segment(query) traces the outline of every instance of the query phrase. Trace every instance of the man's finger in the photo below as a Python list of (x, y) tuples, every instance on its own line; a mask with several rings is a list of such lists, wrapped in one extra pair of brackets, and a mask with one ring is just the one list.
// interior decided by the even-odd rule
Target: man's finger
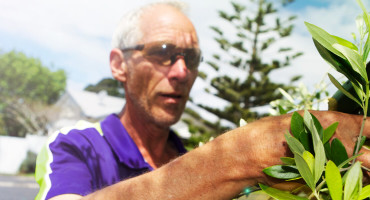
[(365, 146), (364, 145), (360, 151), (360, 153), (363, 153), (363, 155), (362, 155), (357, 159), (359, 160), (364, 163), (363, 164), (363, 165), (368, 168), (370, 168), (370, 149), (367, 147)]

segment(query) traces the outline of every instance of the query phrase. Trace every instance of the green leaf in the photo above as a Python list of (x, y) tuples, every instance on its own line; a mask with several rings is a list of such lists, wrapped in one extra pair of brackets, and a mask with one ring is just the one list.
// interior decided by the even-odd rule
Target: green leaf
[[(367, 28), (369, 32), (370, 24), (370, 16), (367, 11), (364, 5), (361, 0), (357, 0), (357, 2), (361, 8), (363, 12), (363, 18), (367, 27)], [(364, 46), (363, 59), (364, 62), (366, 62), (370, 51), (370, 34), (366, 35), (368, 36), (366, 42)]]
[(307, 110), (305, 110), (304, 113), (304, 122), (306, 126), (311, 132), (316, 132), (317, 134), (315, 135), (319, 136), (318, 131), (321, 131), (319, 130), (323, 128), (322, 127), (320, 123), (314, 115), (312, 114)]
[(370, 52), (370, 34), (368, 34), (368, 36), (364, 46), (364, 49), (362, 57), (363, 61), (366, 62), (369, 54)]
[(313, 147), (311, 134), (305, 131), (301, 133), (300, 136), (299, 140), (304, 147), (305, 149), (306, 150), (312, 153), (314, 153)]
[(317, 132), (315, 128), (315, 126), (312, 119), (312, 115), (306, 110), (305, 109), (303, 117), (304, 121), (304, 123), (308, 129), (311, 133), (311, 135), (314, 135), (313, 132)]
[(334, 49), (335, 48), (343, 54), (348, 60), (351, 64), (353, 70), (360, 74), (366, 81), (368, 81), (368, 77), (367, 76), (365, 62), (363, 62), (361, 55), (360, 55), (355, 51), (347, 47), (337, 44), (333, 44)]
[(351, 157), (344, 161), (339, 165), (338, 164), (338, 168), (341, 168), (354, 159), (362, 155), (364, 153), (359, 153), (361, 154), (357, 154)]
[(302, 155), (303, 158), (309, 167), (311, 172), (313, 173), (314, 171), (315, 163), (315, 159), (313, 155), (309, 152), (308, 151), (304, 151)]
[[(272, 197), (268, 195), (265, 191), (261, 190), (262, 189), (258, 186), (254, 186), (259, 189), (257, 191), (253, 191), (249, 192), (249, 188), (246, 188), (247, 192), (242, 193), (246, 195), (247, 195), (246, 199), (250, 199), (262, 200), (266, 200), (273, 199)], [(240, 197), (242, 198), (238, 198), (240, 199), (244, 199), (246, 198)]]
[(308, 198), (301, 197), (291, 194), (287, 192), (282, 191), (262, 184), (259, 184), (260, 188), (269, 195), (274, 198), (280, 200), (308, 200)]
[[(359, 100), (360, 98), (360, 100), (364, 99), (364, 95), (365, 95), (364, 91), (362, 89), (362, 85), (359, 85), (359, 86), (355, 84), (354, 84), (351, 82), (352, 85), (354, 90), (355, 90), (356, 93)], [(360, 102), (362, 102), (361, 100)]]
[(321, 28), (307, 22), (305, 22), (305, 24), (308, 30), (314, 39), (327, 49), (338, 56), (342, 58), (345, 58), (344, 55), (333, 47), (332, 45), (336, 43), (338, 43), (337, 42), (336, 38), (331, 35)]
[(300, 138), (300, 133), (304, 131), (304, 127), (303, 118), (298, 112), (294, 112), (292, 115), (291, 120), (291, 131), (293, 136), (298, 139)]
[(302, 144), (295, 138), (288, 134), (285, 134), (285, 137), (289, 147), (292, 152), (295, 153), (302, 155), (305, 150)]
[(353, 50), (358, 51), (358, 49), (356, 45), (349, 41), (344, 39), (337, 36), (332, 35), (332, 37), (334, 37), (340, 45), (346, 46), (347, 47)]
[(265, 168), (263, 171), (266, 174), (272, 177), (279, 179), (295, 179), (301, 177), (298, 170), (296, 166), (292, 165), (276, 165), (274, 166)]
[(317, 154), (316, 149), (317, 145), (321, 143), (322, 146), (322, 144), (321, 139), (319, 135), (319, 131), (322, 132), (322, 127), (318, 120), (306, 110), (304, 112), (304, 122), (306, 126), (309, 130), (311, 133), (313, 144), (314, 149), (315, 153), (315, 157), (316, 155), (317, 157), (316, 152)]
[(362, 105), (358, 100), (358, 99), (353, 96), (343, 88), (341, 84), (329, 73), (329, 75), (328, 73), (329, 78), (334, 85), (344, 94), (349, 98), (356, 102), (357, 104), (361, 106)]
[(331, 160), (331, 144), (328, 142), (324, 144), (325, 153), (327, 158), (327, 160)]
[(293, 97), (283, 89), (282, 88), (278, 88), (279, 92), (290, 102), (294, 104), (295, 103)]
[(312, 119), (316, 128), (318, 134), (321, 141), (323, 140), (323, 128), (317, 118), (312, 114), (311, 115)]
[(306, 110), (305, 109), (304, 116), (304, 121), (307, 127), (311, 132), (313, 143), (314, 150), (315, 154), (315, 161), (314, 174), (314, 178), (315, 184), (321, 177), (322, 173), (324, 170), (326, 159), (325, 154), (325, 150), (323, 144), (321, 140), (318, 132), (317, 127), (323, 129), (322, 128), (319, 122), (317, 120), (318, 125), (316, 126), (315, 127), (314, 120), (314, 119), (310, 113)]
[(337, 122), (336, 122), (332, 124), (324, 130), (323, 138), (323, 142), (324, 144), (327, 143), (334, 134), (336, 130), (339, 123)]
[(338, 139), (336, 138), (332, 140), (331, 147), (331, 158), (333, 162), (337, 165), (339, 165), (344, 161), (348, 159), (348, 156), (345, 148), (341, 141)]
[(287, 114), (287, 110), (286, 110), (280, 105), (278, 105), (279, 112), (281, 115), (286, 114)]
[(294, 153), (294, 156), (298, 170), (308, 186), (313, 190), (315, 190), (315, 183), (316, 185), (314, 178), (313, 174), (312, 174), (309, 166), (306, 162), (304, 158), (300, 155), (296, 153)]
[(359, 199), (364, 199), (370, 197), (370, 185), (368, 185), (363, 188), (362, 189), (360, 194)]
[[(365, 11), (364, 13), (356, 17), (356, 23), (357, 29), (358, 29), (360, 33), (360, 38), (362, 38), (361, 36), (365, 36), (367, 31), (369, 31), (368, 27), (369, 27), (367, 23), (369, 23), (369, 20), (365, 20), (367, 19), (367, 15)], [(363, 61), (366, 62), (369, 52), (369, 39), (370, 39), (369, 35), (368, 35), (365, 43), (363, 47), (362, 58)], [(360, 48), (362, 48), (361, 45)]]
[(351, 196), (355, 198), (353, 199), (358, 199), (360, 195), (362, 188), (362, 184), (363, 184), (362, 182), (363, 178), (363, 174), (361, 170), (361, 165), (360, 168), (360, 172), (358, 180), (358, 184), (356, 184), (356, 189), (353, 195)]
[(330, 194), (332, 198), (332, 200), (342, 200), (342, 181), (339, 169), (332, 161), (328, 161), (326, 168), (325, 173), (326, 180)]
[(361, 75), (354, 71), (348, 61), (334, 54), (328, 50), (318, 42), (315, 40), (313, 40), (316, 47), (321, 56), (335, 69), (339, 72), (346, 76), (350, 81), (356, 84), (358, 84), (357, 80), (362, 80), (360, 81), (362, 85), (366, 84), (364, 80), (362, 79)]
[(321, 177), (324, 170), (326, 161), (326, 157), (324, 147), (321, 141), (318, 141), (320, 142), (316, 145), (315, 152), (315, 165), (314, 170), (315, 182), (319, 181), (319, 180)]
[[(366, 33), (365, 34), (366, 29), (366, 25), (364, 20), (364, 16), (365, 15), (361, 14), (357, 16), (355, 21), (356, 27), (359, 32), (360, 36), (361, 39)], [(354, 40), (355, 41), (356, 41), (356, 37), (354, 33), (351, 33), (355, 36), (353, 36)]]
[(356, 162), (350, 169), (348, 172), (344, 187), (344, 199), (350, 199), (354, 192), (358, 183), (358, 180), (361, 176), (361, 166), (360, 162)]
[(281, 157), (280, 159), (284, 164), (289, 165), (295, 165), (295, 161), (294, 158), (288, 157)]
[[(336, 55), (331, 52), (318, 42), (317, 40), (313, 39), (314, 44), (319, 53), (324, 60), (326, 61), (334, 68), (338, 71), (342, 70), (337, 66), (339, 66), (339, 62), (335, 58)], [(344, 59), (337, 56), (337, 58), (339, 58), (343, 60)]]

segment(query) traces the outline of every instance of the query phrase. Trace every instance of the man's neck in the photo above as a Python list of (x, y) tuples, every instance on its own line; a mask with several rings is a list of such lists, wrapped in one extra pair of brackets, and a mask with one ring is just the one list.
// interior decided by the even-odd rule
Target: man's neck
[(124, 126), (128, 133), (135, 143), (146, 161), (154, 168), (156, 168), (166, 163), (172, 159), (177, 155), (177, 151), (173, 144), (168, 142), (169, 133), (170, 131), (169, 127), (161, 127), (146, 119), (142, 117), (137, 116), (137, 113), (124, 109), (120, 115), (120, 121)]

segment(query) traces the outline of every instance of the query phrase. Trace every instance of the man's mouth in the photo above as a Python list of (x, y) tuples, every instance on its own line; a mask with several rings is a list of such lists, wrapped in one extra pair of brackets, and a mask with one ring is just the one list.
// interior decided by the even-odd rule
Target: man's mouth
[(181, 103), (184, 97), (183, 95), (176, 93), (163, 93), (160, 95), (164, 103), (171, 104), (176, 104)]
[(169, 98), (173, 98), (178, 99), (182, 98), (182, 95), (178, 94), (162, 94), (163, 97)]

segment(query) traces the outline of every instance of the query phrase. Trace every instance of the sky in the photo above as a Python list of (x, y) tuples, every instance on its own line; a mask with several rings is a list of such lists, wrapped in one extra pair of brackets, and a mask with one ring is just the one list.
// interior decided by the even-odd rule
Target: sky
[[(111, 36), (122, 15), (129, 10), (154, 0), (142, 0), (138, 1), (126, 0), (108, 0), (102, 1), (92, 0), (0, 0), (0, 50), (5, 51), (15, 50), (23, 52), (28, 56), (39, 58), (45, 66), (49, 66), (53, 70), (62, 69), (67, 72), (67, 88), (82, 89), (89, 84), (94, 84), (105, 77), (111, 77), (109, 66), (109, 54), (111, 47)], [(290, 67), (272, 73), (272, 79), (279, 82), (286, 82), (294, 75), (303, 75), (302, 82), (309, 88), (323, 80), (328, 83), (327, 72), (334, 73), (317, 52), (312, 42), (311, 37), (304, 25), (304, 21), (317, 25), (330, 33), (352, 41), (351, 32), (357, 33), (355, 26), (355, 18), (361, 11), (355, 0), (297, 0), (292, 4), (279, 10), (279, 16), (284, 17), (292, 15), (297, 15), (295, 22), (295, 28), (292, 35), (287, 39), (282, 40), (279, 44), (290, 46), (295, 50), (303, 52), (305, 54), (294, 61)], [(204, 59), (208, 60), (218, 47), (213, 38), (215, 35), (209, 27), (221, 24), (217, 10), (232, 10), (229, 0), (184, 0), (189, 6), (189, 16), (197, 30)], [(208, 97), (203, 91), (205, 84), (202, 80), (196, 80), (191, 96), (196, 102), (200, 103)], [(199, 68), (206, 71), (210, 68), (203, 62)], [(246, 0), (235, 0), (239, 2), (250, 2)], [(267, 59), (275, 55), (265, 55)], [(229, 71), (237, 76), (237, 71)], [(335, 89), (329, 87), (330, 91), (335, 91)]]

